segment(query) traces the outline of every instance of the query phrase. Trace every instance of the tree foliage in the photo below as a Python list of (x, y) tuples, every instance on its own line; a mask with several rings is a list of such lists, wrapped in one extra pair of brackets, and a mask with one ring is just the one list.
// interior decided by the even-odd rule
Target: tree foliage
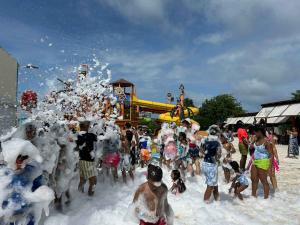
[(290, 94), (294, 97), (291, 98), (294, 100), (300, 100), (300, 90), (296, 90), (296, 91)]
[(237, 116), (244, 113), (245, 112), (242, 107), (240, 103), (231, 95), (227, 94), (222, 94), (224, 95), (219, 95), (210, 99), (206, 99), (203, 103), (198, 116), (197, 115), (195, 119), (200, 123), (201, 127), (201, 129), (207, 129), (210, 125), (214, 124), (218, 124), (224, 122), (228, 117), (232, 117)]
[(147, 126), (149, 130), (151, 130), (153, 132), (156, 130), (160, 129), (160, 124), (157, 123), (155, 119), (149, 118), (140, 118), (139, 121), (139, 125)]
[(195, 107), (193, 100), (189, 98), (185, 98), (184, 101), (184, 106), (187, 107)]

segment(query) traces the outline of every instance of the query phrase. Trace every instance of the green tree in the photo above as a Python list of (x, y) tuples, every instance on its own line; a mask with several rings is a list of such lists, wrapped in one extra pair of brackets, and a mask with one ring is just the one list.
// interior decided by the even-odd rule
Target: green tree
[(193, 100), (189, 98), (185, 98), (184, 101), (184, 106), (187, 107), (195, 107)]
[(291, 93), (293, 97), (292, 99), (295, 100), (300, 100), (300, 90), (296, 90), (295, 92)]
[(149, 118), (140, 118), (139, 121), (139, 125), (143, 125), (149, 127), (147, 128), (153, 132), (158, 129), (160, 129), (160, 124), (157, 123), (155, 119)]
[(240, 103), (231, 95), (227, 94), (222, 94), (224, 95), (219, 95), (210, 99), (206, 99), (203, 103), (199, 113), (195, 118), (200, 124), (201, 125), (201, 129), (207, 129), (210, 125), (215, 124), (221, 123), (223, 122), (229, 117), (237, 116), (244, 113), (245, 112), (242, 107)]

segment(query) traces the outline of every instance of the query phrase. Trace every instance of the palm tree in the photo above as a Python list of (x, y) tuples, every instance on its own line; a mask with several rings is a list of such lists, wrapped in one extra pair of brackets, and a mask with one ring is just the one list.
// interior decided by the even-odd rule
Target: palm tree
[(292, 99), (295, 100), (300, 100), (300, 90), (296, 90), (295, 92), (291, 93), (293, 97)]

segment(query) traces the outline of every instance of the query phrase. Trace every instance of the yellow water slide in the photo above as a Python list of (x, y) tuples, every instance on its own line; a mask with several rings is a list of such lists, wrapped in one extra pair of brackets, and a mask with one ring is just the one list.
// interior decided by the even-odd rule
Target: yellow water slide
[[(160, 120), (162, 122), (174, 122), (178, 124), (180, 123), (180, 118), (178, 117), (171, 117), (170, 113), (176, 106), (176, 105), (164, 103), (157, 102), (144, 100), (139, 99), (135, 96), (133, 96), (132, 103), (134, 105), (142, 107), (153, 110), (153, 111), (157, 110), (158, 111), (162, 111), (166, 112), (159, 115), (158, 120)], [(194, 107), (189, 107), (193, 114), (198, 114), (199, 110), (198, 108)], [(188, 116), (188, 110), (184, 110), (184, 115), (187, 116)], [(192, 120), (193, 123), (197, 123), (197, 122)]]

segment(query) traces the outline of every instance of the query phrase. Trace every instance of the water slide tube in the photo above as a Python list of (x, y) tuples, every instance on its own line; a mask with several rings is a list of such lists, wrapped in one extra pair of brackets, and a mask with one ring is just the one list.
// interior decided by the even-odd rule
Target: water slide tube
[[(133, 96), (132, 103), (134, 105), (147, 108), (154, 110), (162, 111), (166, 111), (166, 113), (160, 114), (158, 118), (159, 121), (164, 122), (174, 122), (178, 124), (180, 123), (180, 118), (178, 117), (171, 117), (170, 113), (176, 106), (176, 105), (164, 103), (157, 102), (144, 100), (139, 99), (135, 96)], [(193, 112), (191, 113), (197, 114), (199, 111), (199, 109), (195, 107), (189, 107), (189, 109)], [(188, 116), (188, 111), (186, 110), (184, 110), (184, 115), (187, 116)], [(192, 123), (197, 123), (196, 121), (192, 120)]]

